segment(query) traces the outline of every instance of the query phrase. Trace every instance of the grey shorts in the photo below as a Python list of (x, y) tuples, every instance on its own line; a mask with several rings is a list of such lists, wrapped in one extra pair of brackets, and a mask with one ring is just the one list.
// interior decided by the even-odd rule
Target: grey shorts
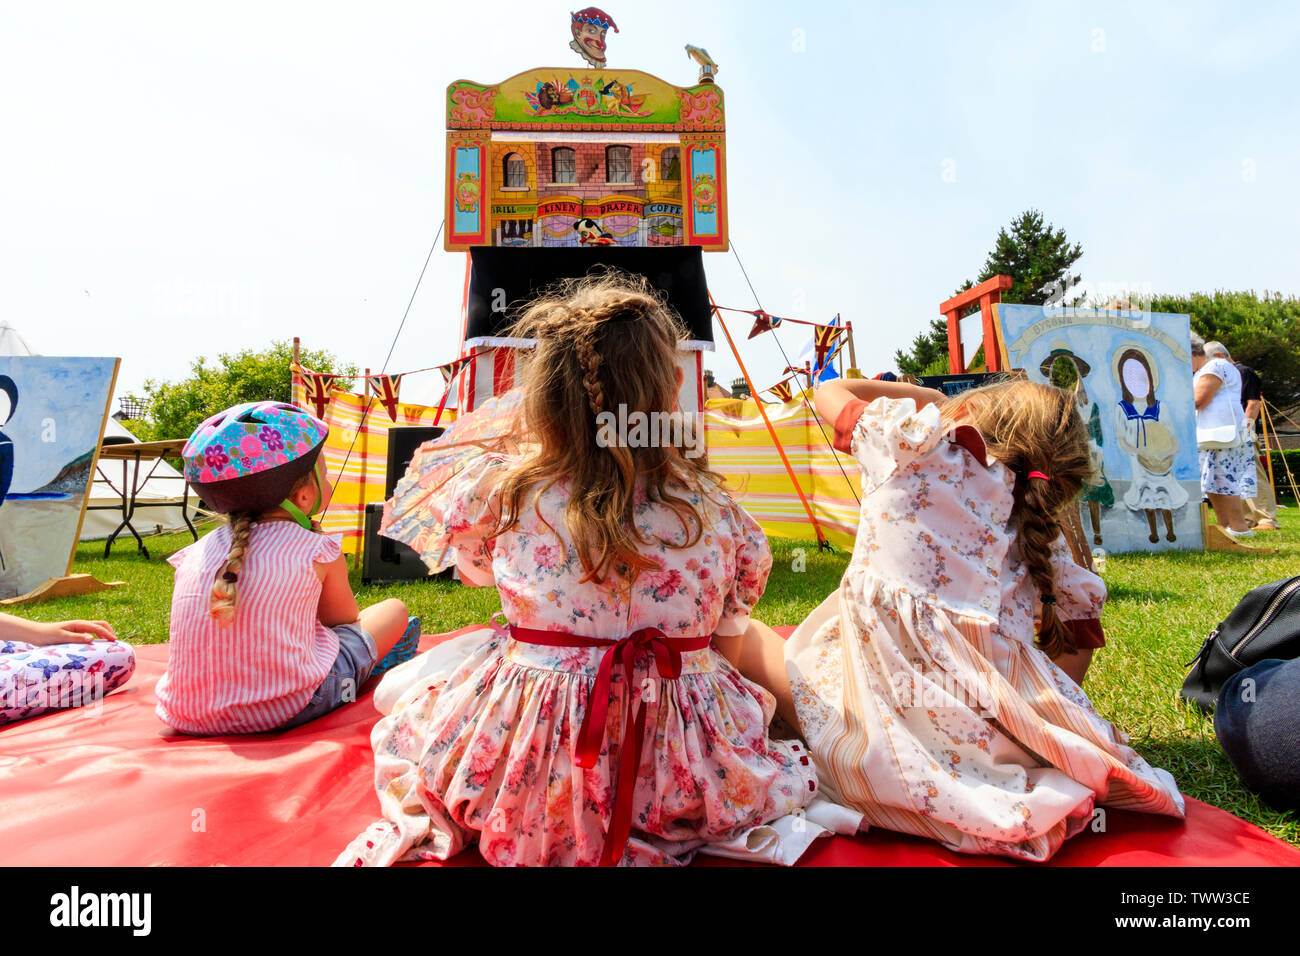
[(353, 702), (360, 696), (360, 688), (370, 676), (378, 660), (377, 649), (372, 637), (363, 628), (354, 624), (346, 624), (332, 628), (339, 638), (339, 652), (331, 668), (304, 709), (275, 730), (285, 730), (293, 728), (325, 715), (345, 704)]

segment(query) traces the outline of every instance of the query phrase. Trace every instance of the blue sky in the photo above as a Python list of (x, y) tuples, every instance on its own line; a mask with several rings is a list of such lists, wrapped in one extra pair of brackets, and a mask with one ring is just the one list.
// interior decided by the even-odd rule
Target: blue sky
[[(609, 62), (687, 86), (697, 74), (682, 47), (692, 42), (712, 53), (727, 100), (730, 234), (768, 312), (821, 320), (840, 312), (857, 330), (859, 365), (869, 374), (885, 369), (963, 279), (976, 274), (1000, 227), (1031, 205), (1085, 247), (1078, 267), (1087, 286), (1165, 292), (1250, 288), (1300, 293), (1300, 106), (1295, 95), (1300, 8), (1287, 4), (951, 3), (743, 3), (610, 0)], [(382, 364), (441, 216), (445, 86), (459, 77), (494, 83), (530, 66), (569, 66), (568, 3), (482, 1), (471, 18), (428, 3), (1, 3), (0, 66), (6, 174), (0, 182), (0, 313), (44, 354), (122, 355), (119, 396), (149, 377), (179, 378), (194, 357), (293, 337), (376, 369)], [(455, 357), (463, 258), (437, 250), (388, 370), (420, 368)], [(753, 300), (732, 254), (709, 254), (705, 260), (715, 297), (723, 305), (752, 307)], [(769, 334), (742, 347), (760, 387), (776, 380), (784, 363)], [(437, 401), (434, 375), (409, 380), (403, 395)], [(737, 374), (735, 359), (720, 353), (708, 362), (725, 382)], [(792, 359), (803, 345), (801, 332), (777, 331)]]

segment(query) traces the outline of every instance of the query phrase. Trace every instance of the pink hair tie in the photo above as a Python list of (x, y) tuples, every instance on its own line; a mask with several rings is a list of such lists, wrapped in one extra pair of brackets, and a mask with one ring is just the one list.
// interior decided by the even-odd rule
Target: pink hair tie
[(1030, 471), (1027, 477), (1030, 479), (1039, 479), (1045, 481), (1050, 481), (1050, 476), (1040, 471)]

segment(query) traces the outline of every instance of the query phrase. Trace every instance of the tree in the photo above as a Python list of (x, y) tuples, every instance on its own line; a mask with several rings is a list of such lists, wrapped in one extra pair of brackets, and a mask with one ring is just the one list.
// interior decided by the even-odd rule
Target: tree
[[(142, 441), (186, 437), (206, 418), (218, 411), (240, 403), (266, 400), (290, 402), (292, 347), (289, 341), (274, 341), (269, 349), (261, 351), (247, 349), (234, 353), (220, 353), (214, 365), (204, 356), (192, 362), (190, 377), (176, 383), (145, 380), (142, 396), (127, 396), (145, 401), (147, 408), (144, 419), (132, 421), (131, 428)], [(330, 352), (305, 350), (300, 355), (300, 363), (315, 371), (338, 373), (344, 377), (357, 375), (357, 367), (343, 364)]]
[(935, 374), (944, 374), (948, 373), (947, 321), (942, 318), (931, 319), (929, 330), (915, 337), (910, 352), (899, 350), (895, 351), (895, 363), (900, 374), (924, 375)]
[(1194, 293), (1187, 295), (1156, 295), (1151, 298), (1149, 308), (1153, 312), (1181, 313), (1190, 314), (1192, 329), (1208, 341), (1219, 340), (1227, 347), (1233, 359), (1254, 368), (1260, 375), (1264, 397), (1275, 406), (1286, 410), (1300, 401), (1300, 298), (1265, 291), (1261, 298), (1253, 291), (1231, 292), (1219, 290), (1212, 294)]
[(1012, 304), (1043, 304), (1051, 300), (1063, 301), (1068, 290), (1078, 284), (1081, 278), (1079, 274), (1070, 275), (1070, 269), (1083, 254), (1081, 244), (1071, 245), (1063, 229), (1053, 229), (1051, 223), (1044, 225), (1042, 213), (1030, 208), (1012, 221), (1009, 234), (1006, 228), (1001, 229), (978, 277), (975, 282), (967, 281), (957, 292), (963, 291), (998, 274), (1010, 275), (1014, 282), (1013, 287), (1002, 294), (1001, 301)]
[[(1011, 275), (1015, 284), (1001, 296), (1001, 301), (1008, 303), (1042, 304), (1051, 300), (1074, 306), (1081, 297), (1064, 302), (1068, 291), (1080, 281), (1081, 275), (1069, 273), (1071, 268), (1083, 254), (1081, 244), (1070, 244), (1063, 230), (1044, 223), (1043, 214), (1030, 208), (998, 232), (994, 246), (976, 280), (966, 280), (953, 294), (959, 294), (996, 275)], [(928, 331), (917, 336), (910, 352), (898, 351), (894, 356), (900, 372), (914, 374), (936, 374), (948, 371), (947, 328), (945, 319), (933, 319)], [(964, 314), (978, 311), (978, 303), (970, 305)]]

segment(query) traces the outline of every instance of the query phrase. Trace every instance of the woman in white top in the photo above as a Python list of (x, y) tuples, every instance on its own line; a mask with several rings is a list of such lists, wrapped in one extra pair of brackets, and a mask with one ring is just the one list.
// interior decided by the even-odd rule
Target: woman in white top
[(1230, 360), (1228, 350), (1219, 342), (1205, 342), (1193, 334), (1192, 343), (1192, 364), (1194, 373), (1194, 396), (1197, 418), (1198, 438), (1202, 441), (1216, 430), (1224, 432), (1232, 443), (1229, 447), (1202, 447), (1199, 451), (1202, 489), (1209, 499), (1218, 523), (1229, 534), (1235, 537), (1253, 536), (1245, 524), (1241, 499), (1255, 497), (1257, 489), (1252, 447), (1243, 440), (1242, 384), (1241, 375)]

